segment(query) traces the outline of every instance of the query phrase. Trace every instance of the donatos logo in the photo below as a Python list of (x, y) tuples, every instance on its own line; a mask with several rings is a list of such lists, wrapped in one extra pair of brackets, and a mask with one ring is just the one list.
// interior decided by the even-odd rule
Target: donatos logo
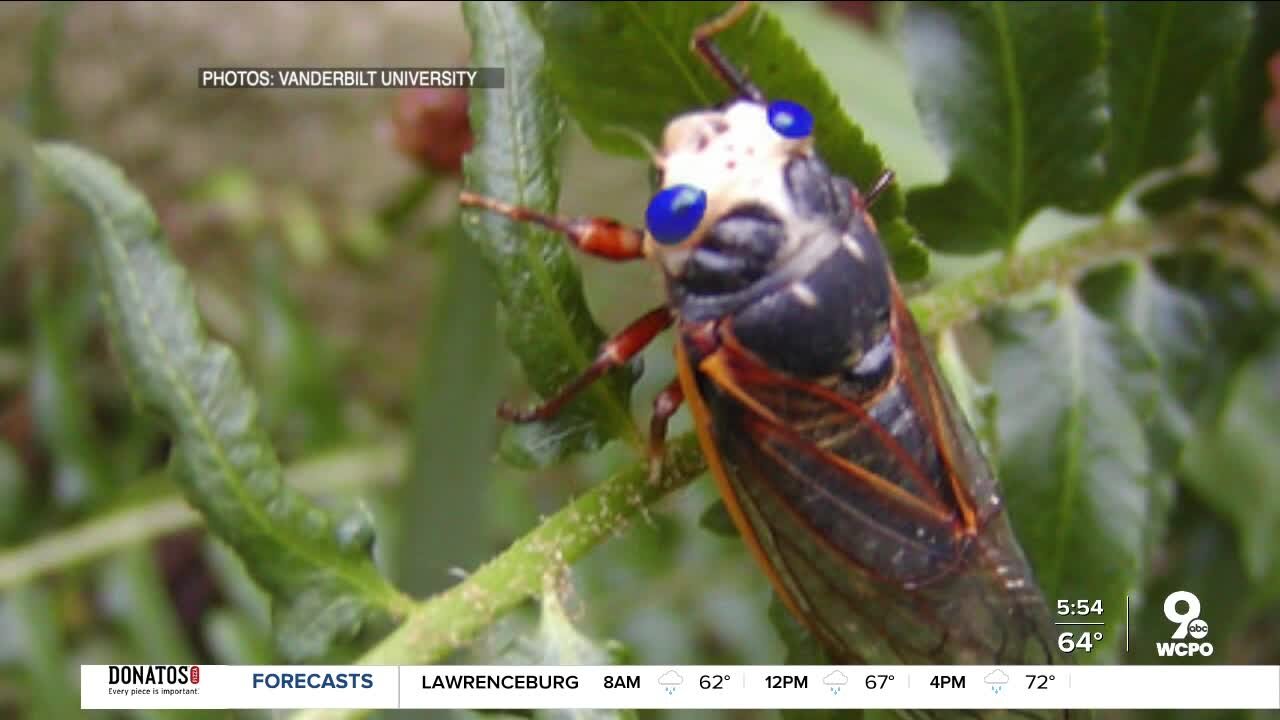
[(1166, 618), (1177, 626), (1170, 637), (1177, 642), (1156, 642), (1157, 654), (1162, 657), (1174, 657), (1211, 656), (1214, 649), (1211, 642), (1198, 642), (1208, 635), (1208, 623), (1200, 618), (1201, 606), (1199, 599), (1195, 594), (1187, 591), (1177, 591), (1168, 595), (1164, 601), (1163, 610)]
[(187, 666), (165, 665), (113, 665), (108, 668), (108, 685), (193, 685), (200, 683), (200, 667), (196, 665)]

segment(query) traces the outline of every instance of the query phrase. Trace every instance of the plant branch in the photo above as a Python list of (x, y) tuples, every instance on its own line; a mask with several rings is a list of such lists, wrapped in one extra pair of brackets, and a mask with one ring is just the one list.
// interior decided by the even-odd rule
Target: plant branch
[[(85, 563), (130, 545), (201, 525), (202, 517), (176, 494), (112, 512), (81, 524), (43, 537), (29, 544), (0, 554), (0, 591), (16, 587), (36, 578)], [(383, 444), (329, 453), (292, 466), (286, 472), (286, 482), (306, 493), (314, 495), (390, 484), (402, 478), (405, 461), (405, 447), (402, 441), (392, 441)]]
[[(650, 485), (643, 467), (635, 467), (608, 479), (548, 519), (459, 584), (417, 606), (402, 625), (357, 661), (366, 665), (415, 665), (435, 663), (464, 645), (507, 610), (541, 591), (543, 575), (576, 562), (593, 548), (624, 529), (634, 516), (667, 494), (687, 485), (706, 468), (694, 437), (688, 435), (673, 442), (660, 485)], [(1006, 259), (917, 296), (909, 302), (923, 332), (932, 334), (973, 318), (983, 310), (1048, 282), (1069, 283), (1091, 268), (1136, 255), (1150, 255), (1206, 236), (1145, 221), (1107, 223), (1071, 236), (1042, 250)], [(332, 720), (364, 717), (368, 710), (312, 710), (296, 713), (295, 720)], [(1224, 239), (1214, 234), (1213, 241), (1219, 243)]]
[(1152, 256), (1178, 248), (1212, 247), (1230, 260), (1264, 272), (1280, 272), (1280, 257), (1274, 239), (1265, 236), (1250, 211), (1231, 208), (1206, 208), (1188, 212), (1161, 222), (1138, 220), (1127, 222), (1110, 221), (1081, 231), (1035, 252), (1011, 255), (992, 265), (934, 288), (911, 299), (909, 304), (922, 332), (932, 334), (973, 319), (984, 310), (1046, 283), (1071, 284), (1089, 271), (1127, 257)]
[[(650, 483), (646, 467), (635, 466), (603, 482), (562, 509), (460, 583), (426, 601), (413, 610), (406, 621), (359, 660), (362, 665), (431, 664), (463, 646), (506, 611), (542, 590), (544, 576), (566, 567), (611, 536), (619, 534), (636, 514), (700, 475), (705, 466), (695, 438), (687, 434), (670, 442), (661, 481)], [(369, 710), (307, 710), (294, 715), (299, 720), (364, 717)]]

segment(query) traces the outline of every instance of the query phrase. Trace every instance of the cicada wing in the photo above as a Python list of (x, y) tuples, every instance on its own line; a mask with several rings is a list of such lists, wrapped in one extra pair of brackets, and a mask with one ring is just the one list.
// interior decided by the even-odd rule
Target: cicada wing
[(994, 568), (1011, 566), (998, 543), (988, 543), (1006, 531), (999, 520), (988, 525), (985, 536), (938, 555), (931, 563), (915, 561), (915, 566), (945, 562), (946, 569), (915, 584), (890, 578), (892, 570), (869, 562), (870, 550), (858, 558), (850, 557), (849, 546), (886, 547), (878, 556), (894, 563), (895, 555), (930, 552), (917, 544), (906, 544), (887, 555), (890, 543), (898, 542), (880, 521), (881, 512), (849, 509), (835, 483), (853, 484), (836, 469), (822, 470), (818, 463), (797, 461), (805, 452), (794, 439), (759, 423), (742, 433), (719, 432), (731, 485), (766, 554), (804, 618), (837, 662), (892, 664), (1051, 664), (1050, 647), (1038, 621), (1039, 596), (1012, 590)]
[(991, 465), (949, 386), (943, 382), (933, 357), (926, 347), (898, 286), (893, 284), (894, 315), (897, 321), (896, 337), (907, 372), (905, 380), (930, 420), (927, 424), (936, 429), (939, 446), (958, 481), (965, 483), (975, 506), (977, 529), (978, 568), (998, 586), (993, 590), (1007, 599), (1008, 625), (1017, 632), (1010, 639), (1011, 653), (1024, 664), (1047, 664), (1070, 663), (1070, 657), (1056, 650), (1055, 627), (1034, 573), (1017, 539), (1004, 506), (1003, 497)]
[(1055, 662), (1046, 609), (999, 507), (991, 472), (936, 374), (908, 316), (906, 321), (895, 320), (895, 369), (891, 381), (871, 394), (844, 382), (804, 383), (769, 370), (727, 344), (699, 362), (694, 386), (704, 445), (717, 455), (713, 465), (732, 511), (783, 598), (839, 661), (887, 664), (1047, 664)]

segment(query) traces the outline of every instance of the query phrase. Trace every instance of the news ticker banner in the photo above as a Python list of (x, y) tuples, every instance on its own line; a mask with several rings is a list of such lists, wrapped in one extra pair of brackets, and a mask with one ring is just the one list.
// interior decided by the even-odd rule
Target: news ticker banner
[(344, 89), (471, 88), (496, 89), (505, 87), (505, 69), (501, 67), (463, 67), (441, 68), (397, 67), (364, 68), (358, 67), (296, 67), (286, 68), (247, 67), (243, 68), (199, 68), (197, 72), (198, 86), (203, 89)]
[(543, 666), (364, 666), (86, 665), (81, 667), (81, 709), (842, 709), (1280, 709), (1280, 666)]

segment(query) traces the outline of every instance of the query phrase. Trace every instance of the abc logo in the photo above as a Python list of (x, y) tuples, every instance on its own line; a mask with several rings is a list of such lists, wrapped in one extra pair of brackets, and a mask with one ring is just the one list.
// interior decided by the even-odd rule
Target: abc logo
[[(1207, 657), (1213, 654), (1213, 643), (1198, 642), (1208, 635), (1208, 623), (1200, 618), (1201, 606), (1198, 597), (1193, 593), (1186, 591), (1176, 591), (1167, 596), (1162, 607), (1166, 618), (1177, 626), (1171, 636), (1172, 640), (1182, 642), (1160, 642), (1156, 644), (1159, 656), (1178, 656), (1182, 657), (1199, 656)], [(1190, 642), (1186, 641), (1188, 637), (1195, 641)]]

